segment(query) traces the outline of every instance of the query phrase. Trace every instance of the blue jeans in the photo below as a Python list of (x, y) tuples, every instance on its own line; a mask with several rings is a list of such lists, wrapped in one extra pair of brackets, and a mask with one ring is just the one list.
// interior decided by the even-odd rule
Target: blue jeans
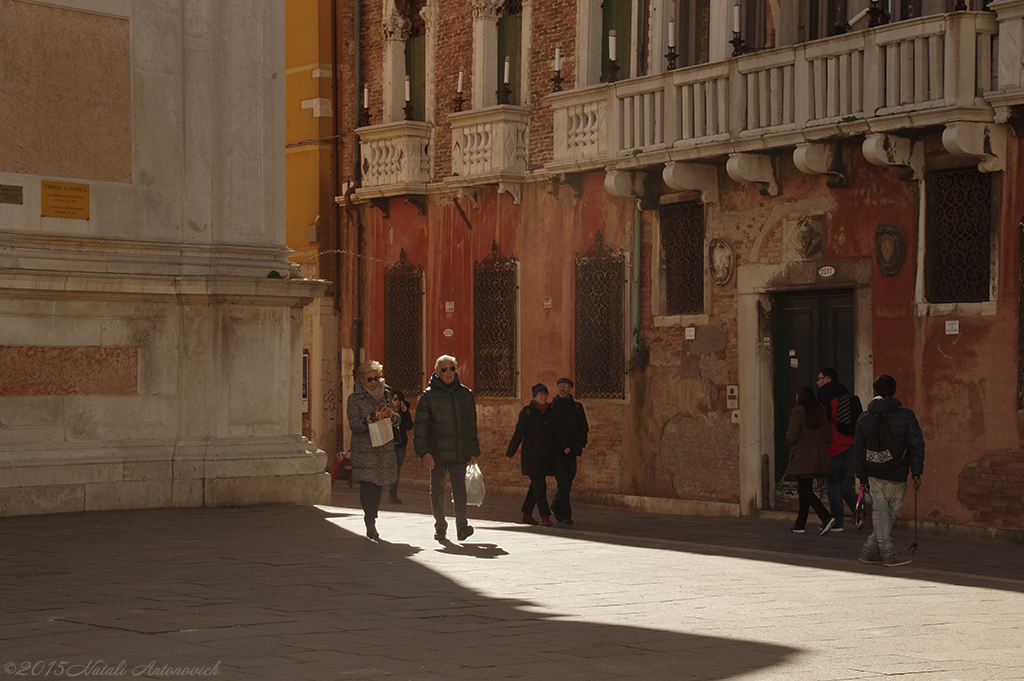
[(842, 528), (844, 520), (843, 501), (847, 503), (852, 513), (856, 513), (857, 496), (849, 476), (852, 462), (852, 446), (843, 452), (830, 459), (831, 471), (827, 478), (827, 494), (832, 517), (835, 519), (834, 529)]
[(896, 555), (897, 551), (891, 537), (891, 528), (902, 507), (907, 489), (907, 483), (892, 481), (869, 477), (869, 484), (872, 503), (872, 511), (873, 533), (868, 537), (863, 550), (873, 553), (889, 556)]

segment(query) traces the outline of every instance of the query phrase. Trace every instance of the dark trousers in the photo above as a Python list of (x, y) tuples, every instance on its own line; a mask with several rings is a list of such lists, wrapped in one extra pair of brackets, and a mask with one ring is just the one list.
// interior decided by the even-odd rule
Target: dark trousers
[(396, 479), (389, 487), (389, 495), (392, 499), (397, 495), (398, 483), (400, 478), (400, 474), (406, 453), (407, 445), (396, 446), (395, 447), (397, 470), (397, 475)]
[(830, 519), (831, 515), (814, 492), (813, 487), (813, 481), (815, 476), (805, 475), (797, 475), (797, 485), (799, 500), (799, 506), (798, 515), (794, 526), (799, 529), (804, 529), (809, 512), (810, 507), (813, 507), (823, 525)]
[(554, 460), (554, 474), (557, 486), (556, 494), (550, 509), (560, 521), (571, 520), (572, 512), (570, 497), (571, 487), (577, 471), (577, 457), (573, 456), (555, 455)]
[(382, 496), (383, 486), (374, 484), (366, 481), (360, 481), (360, 500), (361, 506), (364, 512), (364, 521), (368, 528), (373, 526), (377, 517)]
[(852, 464), (852, 446), (843, 452), (831, 458), (831, 472), (828, 478), (827, 484), (829, 504), (831, 509), (832, 516), (836, 521), (834, 528), (843, 528), (844, 515), (843, 501), (850, 507), (852, 513), (856, 513), (856, 501), (857, 497), (852, 483), (848, 475)]
[(449, 463), (439, 462), (435, 457), (435, 464), (430, 474), (430, 495), (431, 507), (435, 523), (435, 531), (444, 534), (447, 530), (448, 525), (445, 517), (445, 505), (444, 496), (446, 477), (450, 478), (457, 530), (463, 530), (468, 526), (467, 515), (467, 495), (465, 483), (465, 477), (467, 464)]
[(531, 484), (526, 494), (522, 507), (523, 514), (532, 514), (535, 506), (542, 517), (547, 516), (551, 513), (546, 494), (546, 476), (529, 476)]

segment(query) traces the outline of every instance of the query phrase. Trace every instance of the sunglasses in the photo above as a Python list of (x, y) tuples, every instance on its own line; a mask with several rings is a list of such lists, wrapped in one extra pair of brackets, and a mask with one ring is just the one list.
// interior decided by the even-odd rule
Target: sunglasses
[(368, 383), (376, 383), (384, 380), (384, 378), (382, 377), (364, 377), (363, 380)]
[(456, 369), (456, 367), (452, 366), (454, 367), (440, 367), (438, 370), (439, 373), (446, 373), (450, 371), (450, 372), (455, 373)]

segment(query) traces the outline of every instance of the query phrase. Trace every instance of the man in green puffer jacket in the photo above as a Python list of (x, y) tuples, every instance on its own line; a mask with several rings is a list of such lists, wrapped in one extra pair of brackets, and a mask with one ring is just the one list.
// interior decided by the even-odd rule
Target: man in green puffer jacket
[(468, 525), (466, 509), (467, 501), (465, 478), (467, 464), (476, 462), (480, 452), (476, 420), (475, 399), (471, 390), (460, 383), (456, 370), (456, 358), (443, 354), (435, 363), (435, 370), (426, 389), (418, 400), (414, 425), (414, 450), (430, 471), (430, 496), (432, 512), (435, 520), (435, 540), (442, 542), (446, 541), (447, 524), (444, 505), (445, 478), (449, 476), (452, 490), (458, 540), (463, 541), (473, 534), (473, 528)]

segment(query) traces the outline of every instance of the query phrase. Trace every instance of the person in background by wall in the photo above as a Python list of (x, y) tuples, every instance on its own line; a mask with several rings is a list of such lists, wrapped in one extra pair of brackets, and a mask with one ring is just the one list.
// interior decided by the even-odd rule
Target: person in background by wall
[(551, 402), (555, 417), (554, 427), (560, 451), (554, 455), (554, 474), (557, 486), (556, 495), (551, 504), (551, 511), (559, 522), (569, 525), (573, 525), (570, 495), (572, 486), (577, 470), (577, 460), (587, 443), (589, 427), (583, 405), (576, 401), (571, 393), (574, 384), (571, 379), (563, 377), (556, 382), (558, 393)]
[(403, 392), (396, 389), (392, 395), (393, 412), (399, 414), (400, 422), (393, 430), (397, 466), (396, 479), (389, 487), (389, 503), (403, 503), (397, 496), (398, 485), (400, 478), (400, 474), (406, 453), (408, 441), (408, 433), (414, 426), (410, 409), (410, 403), (406, 401)]
[(866, 409), (857, 422), (854, 449), (854, 463), (858, 479), (871, 494), (873, 530), (862, 550), (860, 562), (893, 567), (910, 563), (910, 557), (898, 553), (891, 538), (892, 525), (899, 513), (906, 495), (908, 473), (912, 475), (915, 491), (919, 489), (925, 454), (923, 435), (915, 413), (893, 397), (897, 383), (893, 377), (882, 374), (872, 382), (876, 397), (869, 402)]
[(799, 534), (805, 533), (805, 525), (811, 506), (821, 519), (820, 535), (828, 534), (834, 520), (813, 490), (813, 479), (827, 474), (830, 469), (827, 446), (830, 436), (826, 412), (809, 387), (800, 387), (796, 394), (795, 405), (791, 411), (786, 440), (791, 445), (789, 473), (796, 476), (799, 501), (798, 517), (791, 531)]
[(458, 380), (456, 358), (443, 354), (435, 361), (435, 370), (417, 405), (414, 422), (414, 449), (430, 472), (430, 500), (435, 523), (434, 539), (440, 542), (446, 541), (447, 522), (445, 518), (444, 490), (446, 476), (450, 479), (458, 540), (463, 541), (475, 532), (467, 521), (467, 496), (465, 482), (466, 467), (471, 462), (476, 463), (480, 453), (475, 398), (471, 390)]
[(532, 525), (538, 524), (531, 514), (536, 506), (541, 516), (541, 525), (551, 526), (550, 509), (546, 494), (546, 477), (554, 473), (554, 459), (558, 446), (556, 442), (554, 409), (550, 405), (547, 386), (539, 383), (532, 387), (533, 400), (520, 411), (516, 427), (506, 452), (507, 457), (512, 458), (522, 443), (521, 466), (522, 474), (530, 479), (530, 484), (522, 506), (523, 522)]
[[(838, 376), (834, 368), (826, 367), (819, 372), (817, 380), (819, 390), (818, 399), (828, 412), (831, 437), (828, 447), (830, 462), (830, 471), (827, 478), (827, 485), (829, 504), (834, 523), (831, 532), (844, 532), (844, 500), (849, 506), (852, 513), (856, 514), (857, 496), (849, 476), (851, 471), (854, 436), (840, 432), (837, 426), (837, 416), (839, 396), (850, 393), (846, 386), (837, 380)], [(862, 519), (856, 530), (864, 523)]]
[(385, 385), (380, 362), (370, 360), (362, 363), (357, 369), (355, 386), (347, 401), (347, 417), (352, 434), (351, 439), (352, 481), (360, 484), (360, 501), (363, 511), (367, 537), (374, 540), (380, 538), (375, 525), (384, 486), (397, 479), (396, 458), (393, 439), (379, 446), (373, 446), (369, 430), (370, 424), (387, 418), (393, 427), (399, 423), (399, 417), (391, 408), (390, 389)]

